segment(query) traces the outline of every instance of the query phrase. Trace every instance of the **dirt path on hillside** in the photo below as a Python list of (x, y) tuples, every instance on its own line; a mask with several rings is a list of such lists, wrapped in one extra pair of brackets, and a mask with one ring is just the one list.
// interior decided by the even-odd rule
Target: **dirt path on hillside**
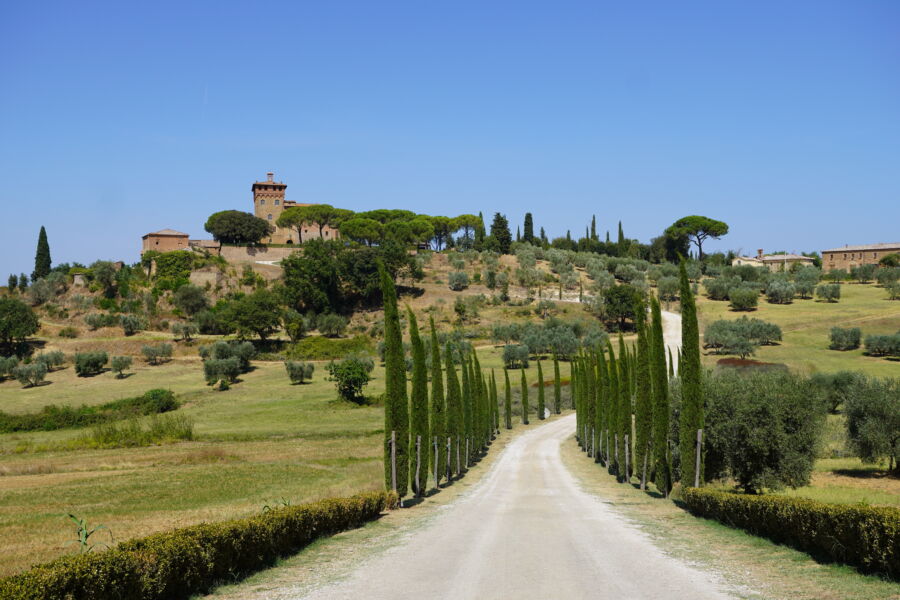
[(668, 311), (662, 311), (664, 345), (671, 351), (674, 371), (677, 373), (678, 363), (678, 356), (681, 345), (681, 335), (682, 319), (680, 314)]
[(345, 580), (314, 590), (304, 597), (282, 589), (279, 598), (336, 599), (423, 599), (514, 598), (518, 599), (577, 598), (727, 598), (715, 576), (699, 571), (665, 554), (609, 504), (582, 490), (560, 459), (560, 443), (572, 443), (573, 415), (539, 426), (510, 442), (488, 474), (467, 494), (446, 508), (430, 524), (403, 537), (396, 547), (368, 559)]

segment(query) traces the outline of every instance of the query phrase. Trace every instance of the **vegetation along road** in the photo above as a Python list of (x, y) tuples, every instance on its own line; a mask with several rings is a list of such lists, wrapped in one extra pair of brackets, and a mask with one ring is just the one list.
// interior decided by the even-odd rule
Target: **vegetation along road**
[(716, 598), (727, 597), (714, 577), (664, 554), (651, 541), (602, 500), (582, 490), (560, 460), (560, 445), (573, 434), (574, 415), (538, 427), (511, 442), (494, 466), (471, 492), (452, 504), (429, 525), (406, 538), (405, 543), (363, 563), (349, 578), (309, 593), (307, 599), (394, 598), (596, 598), (599, 590), (609, 598), (656, 598), (665, 597)]

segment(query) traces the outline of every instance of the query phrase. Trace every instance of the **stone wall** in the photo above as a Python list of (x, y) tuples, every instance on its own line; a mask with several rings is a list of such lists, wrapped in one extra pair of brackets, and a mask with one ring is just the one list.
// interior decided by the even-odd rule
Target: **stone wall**
[(222, 246), (221, 251), (221, 256), (230, 263), (276, 262), (288, 257), (299, 249), (295, 247), (270, 247), (262, 246), (258, 247), (244, 246)]

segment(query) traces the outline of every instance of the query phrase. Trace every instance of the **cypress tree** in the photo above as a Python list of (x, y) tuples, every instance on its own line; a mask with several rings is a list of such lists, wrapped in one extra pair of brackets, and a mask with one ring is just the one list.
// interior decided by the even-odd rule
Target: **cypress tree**
[(527, 382), (524, 367), (521, 370), (521, 395), (522, 417), (522, 422), (525, 426), (529, 424), (529, 403)]
[(598, 349), (598, 375), (599, 391), (598, 398), (599, 418), (600, 442), (601, 448), (606, 458), (607, 465), (610, 465), (609, 446), (609, 423), (610, 401), (610, 384), (605, 355), (602, 349)]
[(668, 347), (668, 378), (674, 378), (675, 374), (674, 369), (674, 365), (671, 347)]
[(597, 236), (596, 221), (596, 215), (592, 215), (590, 230), (590, 239), (595, 241), (599, 238)]
[[(431, 374), (432, 385), (431, 390), (431, 407), (430, 411), (431, 423), (431, 437), (429, 444), (431, 457), (430, 470), (433, 471), (437, 464), (438, 479), (446, 473), (446, 451), (445, 446), (447, 434), (446, 423), (446, 412), (444, 402), (444, 396), (443, 375), (440, 350), (433, 317), (430, 319), (431, 337), (431, 353), (432, 357)], [(437, 446), (435, 450), (434, 437), (437, 441)], [(439, 479), (434, 485), (439, 485)]]
[(609, 386), (608, 433), (612, 455), (610, 459), (613, 472), (620, 473), (620, 460), (624, 466), (624, 458), (620, 451), (620, 447), (623, 441), (618, 433), (620, 395), (619, 388), (618, 365), (611, 341), (608, 344), (609, 362), (608, 366)]
[(492, 418), (492, 429), (493, 433), (499, 433), (499, 416), (498, 393), (494, 370), (491, 368), (491, 396)]
[(560, 371), (558, 359), (554, 354), (554, 409), (555, 414), (561, 414), (561, 388)]
[(462, 419), (462, 410), (459, 383), (456, 373), (451, 344), (446, 345), (445, 357), (447, 384), (446, 411), (446, 421), (447, 425), (446, 434), (451, 440), (451, 462), (449, 470), (458, 476), (460, 472), (458, 465), (457, 457), (461, 455), (460, 450), (460, 442), (463, 434)]
[(544, 420), (545, 416), (545, 399), (544, 380), (541, 362), (539, 359), (537, 368), (538, 372), (538, 420)]
[(485, 441), (485, 404), (483, 377), (477, 356), (477, 352), (473, 350), (472, 354), (473, 366), (474, 417), (473, 420), (474, 436), (476, 447), (479, 451), (484, 447)]
[(635, 454), (636, 468), (640, 472), (641, 489), (646, 489), (647, 472), (652, 466), (650, 459), (650, 449), (653, 423), (652, 416), (652, 397), (650, 365), (650, 344), (646, 322), (646, 308), (642, 298), (636, 305), (635, 309), (638, 332), (637, 350), (635, 360)]
[[(466, 355), (461, 365), (462, 381), (463, 432), (463, 440), (461, 444), (464, 454), (464, 458), (470, 461), (473, 447), (472, 437), (473, 433), (473, 398), (470, 356)], [(465, 449), (468, 449), (469, 455), (465, 455)], [(464, 466), (468, 467), (470, 463), (466, 462)]]
[(526, 212), (524, 219), (524, 228), (523, 241), (530, 243), (534, 243), (535, 239), (534, 237), (533, 218), (531, 212)]
[[(680, 416), (680, 428), (681, 481), (683, 486), (693, 486), (695, 478), (696, 444), (697, 430), (703, 428), (704, 422), (700, 356), (699, 333), (696, 306), (686, 271), (685, 262), (683, 258), (680, 264), (682, 328), (682, 346), (679, 364), (682, 392), (682, 400)], [(701, 484), (702, 482), (702, 455), (701, 457)]]
[[(633, 412), (632, 404), (629, 359), (621, 333), (619, 339), (619, 355), (622, 359), (618, 361), (619, 375), (619, 387), (618, 434), (621, 441), (622, 452), (621, 475), (627, 482), (630, 477), (630, 471), (633, 454), (632, 416)], [(628, 435), (628, 444), (625, 443), (625, 435)]]
[(619, 221), (618, 226), (618, 233), (617, 246), (618, 256), (624, 256), (626, 252), (626, 239), (624, 235), (621, 221)]
[(570, 364), (570, 368), (569, 372), (570, 378), (569, 388), (570, 396), (570, 408), (575, 409), (576, 396), (575, 396), (577, 384), (576, 379), (576, 375), (574, 365), (574, 360)]
[[(420, 335), (415, 315), (411, 309), (407, 308), (410, 331), (410, 337), (413, 365), (410, 401), (410, 448), (411, 452), (410, 467), (410, 477), (415, 495), (422, 496), (427, 486), (430, 442), (427, 380), (428, 376), (425, 348)], [(420, 456), (422, 461), (419, 465), (419, 488), (415, 486), (416, 463)], [(416, 453), (416, 442), (420, 443), (418, 457)]]
[(505, 425), (506, 429), (512, 429), (512, 397), (511, 388), (508, 370), (504, 369), (505, 381), (505, 399), (504, 403), (505, 421)]
[(385, 369), (385, 436), (384, 451), (385, 481), (388, 489), (392, 488), (392, 454), (391, 441), (393, 432), (396, 458), (396, 477), (397, 493), (402, 499), (408, 491), (409, 455), (409, 416), (405, 359), (395, 285), (383, 265), (379, 265), (382, 292), (384, 301)]
[(51, 256), (45, 227), (41, 226), (38, 239), (35, 260), (34, 272), (32, 274), (32, 282), (49, 275), (51, 268)]
[(596, 459), (596, 438), (597, 434), (596, 427), (596, 404), (595, 373), (590, 355), (586, 355), (582, 360), (582, 367), (584, 386), (584, 398), (583, 402), (587, 409), (587, 416), (588, 446), (592, 455)]
[(652, 397), (652, 412), (653, 426), (652, 437), (654, 482), (660, 491), (667, 497), (671, 489), (671, 477), (668, 447), (669, 421), (669, 406), (668, 383), (664, 345), (663, 328), (660, 305), (658, 300), (655, 296), (651, 298), (652, 323), (649, 348), (651, 353), (650, 366)]

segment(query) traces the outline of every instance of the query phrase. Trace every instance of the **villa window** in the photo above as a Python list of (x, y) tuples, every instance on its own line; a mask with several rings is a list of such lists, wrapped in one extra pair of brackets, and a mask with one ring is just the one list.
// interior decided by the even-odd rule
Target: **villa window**
[(273, 215), (272, 214), (268, 214), (268, 217), (267, 217), (270, 222), (273, 218)]
[(276, 198), (274, 201), (274, 205), (279, 205), (279, 199)]
[(260, 204), (261, 206), (265, 204), (265, 199), (263, 198), (261, 199), (260, 200)]

